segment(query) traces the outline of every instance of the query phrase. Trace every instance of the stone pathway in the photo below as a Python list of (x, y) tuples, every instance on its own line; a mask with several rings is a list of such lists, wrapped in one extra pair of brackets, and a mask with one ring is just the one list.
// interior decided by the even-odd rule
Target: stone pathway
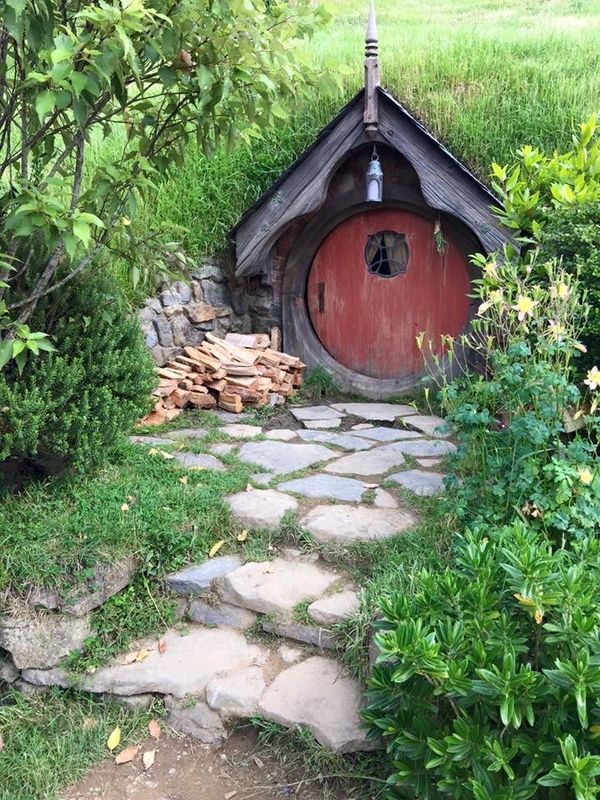
[[(130, 703), (141, 703), (156, 694), (164, 696), (170, 725), (207, 743), (223, 741), (226, 721), (257, 715), (289, 727), (301, 725), (310, 730), (321, 744), (342, 753), (373, 748), (360, 724), (362, 689), (330, 652), (336, 646), (335, 627), (359, 612), (360, 591), (343, 572), (322, 560), (316, 551), (306, 554), (290, 548), (274, 553), (270, 561), (243, 563), (237, 556), (218, 556), (166, 577), (166, 585), (181, 597), (181, 617), (186, 626), (167, 631), (159, 640), (138, 643), (145, 657), (138, 661), (122, 656), (93, 674), (77, 678), (77, 687), (91, 692), (116, 694)], [(434, 495), (443, 490), (444, 475), (438, 470), (445, 456), (455, 449), (440, 418), (418, 414), (412, 407), (386, 403), (342, 403), (288, 409), (301, 427), (269, 430), (225, 417), (220, 432), (230, 440), (209, 445), (212, 454), (187, 452), (186, 441), (201, 444), (210, 429), (196, 428), (180, 429), (162, 437), (133, 436), (131, 441), (143, 446), (171, 446), (177, 465), (184, 469), (227, 469), (219, 457), (232, 455), (259, 469), (247, 489), (227, 498), (234, 519), (241, 528), (276, 530), (290, 512), (317, 543), (347, 547), (356, 542), (400, 536), (418, 523), (418, 512), (411, 507), (410, 496)], [(37, 686), (73, 686), (73, 678), (46, 653), (19, 660), (22, 679)], [(250, 635), (261, 631), (274, 635), (270, 640)], [(78, 636), (88, 635), (83, 621)]]

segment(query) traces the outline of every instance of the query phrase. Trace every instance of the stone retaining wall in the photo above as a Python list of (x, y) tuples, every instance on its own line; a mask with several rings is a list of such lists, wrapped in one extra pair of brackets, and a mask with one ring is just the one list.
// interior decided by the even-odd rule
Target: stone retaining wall
[(163, 286), (156, 296), (148, 299), (140, 310), (139, 314), (146, 342), (157, 365), (162, 365), (173, 358), (187, 345), (193, 346), (201, 343), (207, 330), (218, 333), (235, 332), (245, 333), (270, 331), (270, 287), (256, 287), (256, 291), (249, 291), (246, 285), (231, 286), (223, 266), (211, 261), (202, 264), (190, 274), (189, 281), (179, 280)]

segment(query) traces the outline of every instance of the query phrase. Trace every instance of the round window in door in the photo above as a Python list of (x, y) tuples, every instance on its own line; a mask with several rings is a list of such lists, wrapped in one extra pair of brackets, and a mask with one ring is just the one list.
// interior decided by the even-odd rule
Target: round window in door
[(442, 253), (437, 250), (434, 234), (434, 222), (412, 212), (396, 209), (379, 209), (361, 212), (342, 222), (322, 242), (312, 262), (307, 285), (307, 304), (313, 327), (322, 344), (339, 363), (357, 372), (374, 378), (387, 379), (421, 374), (423, 370), (422, 355), (416, 343), (416, 336), (424, 330), (426, 339), (437, 345), (443, 335), (457, 336), (467, 326), (470, 284), (466, 259), (445, 231), (447, 245)]
[(392, 277), (406, 273), (409, 254), (406, 238), (406, 234), (392, 231), (380, 231), (368, 237), (365, 253), (365, 259), (370, 273), (385, 277)]

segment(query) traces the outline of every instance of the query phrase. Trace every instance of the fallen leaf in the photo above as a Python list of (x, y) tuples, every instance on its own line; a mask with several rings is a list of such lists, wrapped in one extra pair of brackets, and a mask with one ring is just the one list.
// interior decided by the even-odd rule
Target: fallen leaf
[(240, 542), (245, 542), (248, 536), (248, 530), (244, 530), (238, 534), (236, 538)]
[(257, 767), (262, 768), (264, 768), (264, 763), (258, 756), (254, 755), (253, 758), (254, 761)]
[(3, 738), (1, 732), (0, 733), (0, 750), (1, 752), (4, 746)]
[(135, 759), (139, 751), (139, 746), (131, 746), (126, 748), (115, 756), (115, 764), (119, 765), (120, 764), (129, 763)]
[(188, 483), (188, 476), (183, 476), (179, 478), (179, 482), (184, 485), (187, 485)]
[(156, 751), (155, 749), (146, 751), (143, 754), (142, 759), (145, 771), (149, 769), (153, 766), (155, 759), (155, 755)]
[(229, 792), (224, 795), (224, 800), (230, 800), (237, 795), (237, 790), (235, 790), (230, 792)]
[(122, 661), (122, 665), (129, 665), (133, 663), (137, 660), (138, 653), (136, 650), (125, 655)]
[(174, 459), (174, 455), (166, 451), (162, 450), (159, 451), (162, 457), (167, 460)]
[(161, 731), (160, 724), (154, 719), (149, 721), (148, 726), (149, 733), (152, 738), (158, 741), (161, 735)]
[(120, 508), (122, 512), (128, 512), (130, 509), (129, 505), (127, 503), (123, 503)]
[(121, 731), (118, 725), (111, 733), (107, 741), (107, 745), (108, 749), (112, 751), (119, 745), (121, 738)]
[(159, 452), (159, 450), (155, 448), (151, 448), (148, 450), (148, 454), (153, 456), (158, 454)]
[(247, 484), (245, 491), (248, 492), (254, 491), (254, 487), (250, 484)]
[(215, 556), (223, 546), (225, 544), (225, 540), (223, 539), (215, 543), (210, 550), (207, 557), (211, 558)]
[(167, 650), (167, 645), (165, 641), (163, 640), (159, 640), (158, 643), (158, 650), (161, 655)]
[(137, 662), (141, 662), (145, 660), (150, 654), (150, 652), (146, 649), (141, 648), (137, 653), (135, 661)]

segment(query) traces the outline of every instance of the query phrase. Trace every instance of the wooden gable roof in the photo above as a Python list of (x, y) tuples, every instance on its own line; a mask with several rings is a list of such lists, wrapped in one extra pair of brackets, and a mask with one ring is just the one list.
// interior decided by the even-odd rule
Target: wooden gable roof
[(232, 230), (231, 235), (235, 244), (236, 272), (239, 276), (256, 274), (262, 271), (267, 253), (284, 230), (293, 220), (317, 210), (324, 202), (329, 184), (338, 167), (353, 151), (369, 143), (383, 142), (397, 151), (409, 161), (417, 173), (425, 200), (432, 209), (454, 215), (473, 231), (487, 252), (498, 250), (510, 241), (510, 235), (493, 216), (490, 207), (499, 205), (498, 199), (390, 94), (377, 86), (379, 119), (376, 135), (366, 131), (363, 118), (364, 88), (360, 91), (321, 132), (317, 138), (248, 210)]

